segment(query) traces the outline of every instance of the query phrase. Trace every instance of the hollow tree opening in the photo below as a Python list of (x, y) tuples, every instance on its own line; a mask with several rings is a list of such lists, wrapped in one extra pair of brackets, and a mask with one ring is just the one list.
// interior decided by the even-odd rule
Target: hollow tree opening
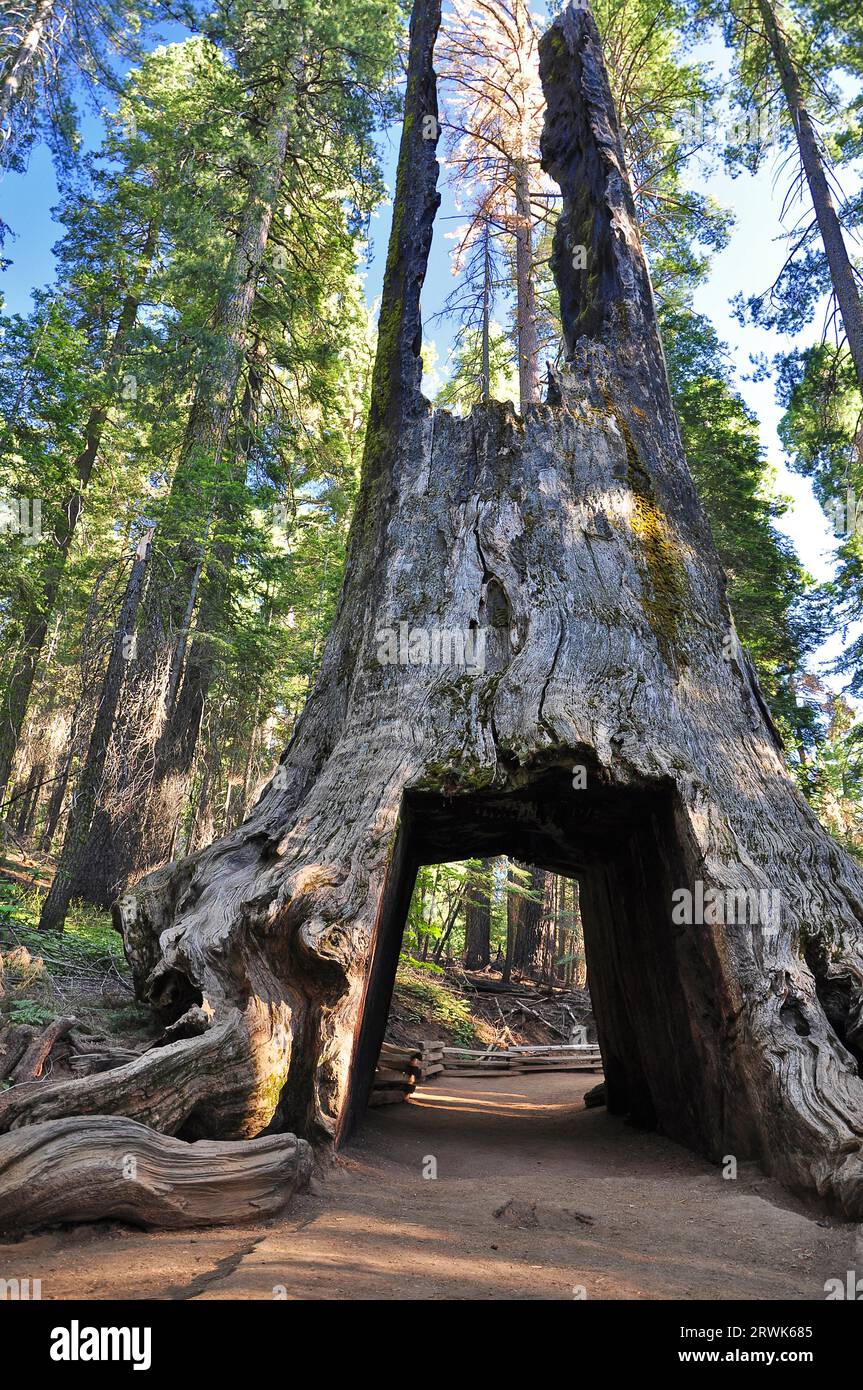
[[(789, 1185), (820, 1191), (851, 1217), (863, 1214), (863, 1086), (853, 1052), (863, 1033), (863, 873), (823, 829), (790, 779), (729, 612), (722, 569), (680, 445), (598, 32), (587, 10), (568, 8), (541, 40), (542, 72), (548, 106), (543, 155), (563, 194), (561, 251), (587, 227), (584, 284), (566, 283), (584, 257), (557, 260), (568, 361), (544, 404), (477, 406), (466, 420), (434, 412), (421, 395), (419, 298), (437, 204), (433, 51), (440, 10), (436, 0), (418, 0), (413, 13), (406, 104), (368, 434), (344, 586), (318, 680), (277, 774), (244, 824), (200, 852), (143, 879), (115, 909), (142, 998), (201, 998), (179, 1018), (174, 1039), (128, 1070), (0, 1098), (0, 1128), (73, 1113), (134, 1114), (173, 1133), (194, 1116), (195, 1133), (242, 1138), (280, 1127), (329, 1146), (357, 1105), (387, 990), (396, 924), (403, 920), (415, 867), (423, 858), (494, 847), (567, 872), (579, 854), (595, 1007), (611, 1102), (711, 1154), (753, 1155)], [(766, 924), (699, 911), (710, 899), (759, 904), (764, 893), (775, 908)], [(169, 1100), (155, 1099), (152, 1076), (170, 1076)], [(688, 894), (689, 914), (674, 915), (678, 896)]]
[[(680, 837), (673, 787), (661, 782), (617, 788), (595, 774), (582, 789), (571, 765), (548, 768), (517, 789), (447, 795), (407, 792), (401, 808), (398, 843), (375, 932), (339, 1137), (345, 1141), (362, 1119), (387, 1021), (408, 903), (418, 865), (466, 857), (484, 858), (503, 854), (566, 876), (576, 876), (580, 887), (586, 951), (597, 1029), (606, 1068), (608, 1109), (647, 1125), (658, 1125), (669, 1135), (717, 1159), (732, 1144), (736, 1153), (752, 1155), (752, 1136), (738, 1133), (723, 1094), (734, 1087), (729, 1062), (716, 1068), (704, 1046), (697, 1004), (699, 984), (713, 969), (710, 943), (673, 926), (669, 909), (675, 885), (692, 879), (691, 851)], [(715, 1031), (722, 1026), (718, 1002), (709, 1026)]]

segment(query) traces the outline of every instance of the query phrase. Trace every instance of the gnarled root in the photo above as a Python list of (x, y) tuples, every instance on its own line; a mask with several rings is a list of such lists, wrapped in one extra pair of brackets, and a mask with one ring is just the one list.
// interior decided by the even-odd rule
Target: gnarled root
[(121, 1115), (166, 1134), (184, 1133), (189, 1137), (198, 1137), (204, 1132), (221, 1132), (221, 1137), (244, 1136), (246, 1132), (238, 1120), (238, 1096), (245, 1116), (254, 1078), (243, 1014), (231, 1009), (205, 1033), (153, 1049), (125, 1065), (103, 1073), (62, 1082), (32, 1082), (17, 1086), (0, 1096), (0, 1132), (71, 1116), (96, 1115)]
[(77, 1222), (111, 1218), (145, 1226), (171, 1229), (265, 1219), (281, 1210), (292, 1194), (306, 1186), (312, 1170), (312, 1151), (306, 1142), (291, 1135), (275, 1135), (247, 1142), (200, 1142), (192, 1144), (157, 1133), (136, 1121), (115, 1116), (73, 1116), (31, 1125), (0, 1137), (0, 1232), (12, 1233), (61, 1222)]

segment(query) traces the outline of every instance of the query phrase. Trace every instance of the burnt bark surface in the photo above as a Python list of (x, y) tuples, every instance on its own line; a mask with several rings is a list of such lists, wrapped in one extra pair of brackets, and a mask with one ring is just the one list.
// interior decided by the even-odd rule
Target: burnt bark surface
[[(579, 878), (589, 975), (611, 1106), (711, 1155), (757, 1159), (791, 1186), (821, 1192), (848, 1216), (863, 1216), (863, 1084), (851, 1046), (859, 1039), (863, 985), (863, 874), (822, 828), (786, 772), (727, 606), (723, 574), (680, 447), (597, 31), (588, 13), (569, 9), (551, 28), (540, 48), (549, 113), (542, 152), (565, 197), (558, 265), (569, 358), (549, 401), (516, 414), (509, 405), (481, 405), (465, 420), (432, 410), (419, 395), (419, 297), (437, 196), (433, 142), (417, 143), (433, 97), (432, 46), (440, 12), (419, 0), (413, 18), (407, 100), (377, 370), (377, 393), (345, 583), (319, 680), (277, 774), (242, 827), (202, 851), (143, 879), (115, 908), (140, 994), (170, 1019), (196, 1003), (214, 1025), (204, 1035), (160, 1049), (172, 1088), (164, 1115), (148, 1083), (147, 1123), (224, 1137), (288, 1128), (324, 1144), (347, 1134), (362, 1112), (383, 1031), (407, 906), (418, 863), (501, 854)], [(42, 1119), (76, 1113), (135, 1114), (143, 1087), (128, 1067), (65, 1087), (19, 1087), (0, 1101), (0, 1127)], [(484, 641), (483, 660), (413, 660), (391, 652), (402, 628)], [(673, 896), (736, 893), (733, 920), (674, 916)], [(197, 1081), (196, 1055), (215, 1034), (234, 1064), (221, 1092)], [(589, 224), (587, 273), (580, 283), (565, 269), (566, 236)], [(746, 908), (763, 891), (778, 894), (782, 911), (766, 922)]]

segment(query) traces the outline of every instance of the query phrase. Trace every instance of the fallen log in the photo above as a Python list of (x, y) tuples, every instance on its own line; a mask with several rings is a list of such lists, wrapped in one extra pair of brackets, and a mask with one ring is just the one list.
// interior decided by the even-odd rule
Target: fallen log
[[(103, 1114), (124, 1115), (167, 1134), (177, 1133), (205, 1103), (225, 1138), (247, 1138), (259, 1133), (266, 1123), (257, 1112), (246, 1109), (254, 1069), (243, 1016), (230, 1008), (220, 1021), (203, 1034), (148, 1051), (130, 1063), (107, 1072), (60, 1082), (33, 1082), (21, 1084), (0, 1095), (0, 1132), (71, 1115)], [(243, 1097), (243, 1119), (237, 1119), (235, 1103), (237, 1096)], [(210, 1137), (198, 1129), (192, 1137)]]
[(519, 1012), (532, 1018), (558, 1036), (565, 1039), (567, 1035), (564, 1031), (543, 1017), (540, 1013), (521, 1002), (517, 1002), (512, 1008), (511, 1013)]
[(416, 1083), (416, 1072), (399, 1070), (387, 1068), (378, 1068), (375, 1073), (374, 1082), (374, 1087), (392, 1085), (401, 1086), (407, 1089), (412, 1089)]
[(136, 1060), (140, 1054), (130, 1050), (115, 1050), (104, 1049), (89, 1051), (76, 1051), (69, 1057), (68, 1066), (76, 1076), (87, 1076), (113, 1070)]
[(263, 1219), (279, 1212), (294, 1192), (306, 1186), (313, 1168), (310, 1145), (288, 1133), (242, 1142), (201, 1141), (193, 1144), (165, 1136), (125, 1117), (71, 1116), (29, 1126), (0, 1137), (0, 1234), (15, 1233), (55, 1224), (114, 1219), (141, 1226), (175, 1229), (191, 1226), (208, 1226)]
[(4, 1050), (0, 1058), (0, 1080), (5, 1079), (14, 1070), (34, 1036), (36, 1030), (30, 1025), (23, 1025), (11, 1028), (2, 1041)]
[(67, 1016), (55, 1019), (30, 1041), (11, 1075), (11, 1079), (15, 1085), (37, 1080), (40, 1076), (53, 1048), (57, 1042), (68, 1034), (78, 1021), (75, 1017)]

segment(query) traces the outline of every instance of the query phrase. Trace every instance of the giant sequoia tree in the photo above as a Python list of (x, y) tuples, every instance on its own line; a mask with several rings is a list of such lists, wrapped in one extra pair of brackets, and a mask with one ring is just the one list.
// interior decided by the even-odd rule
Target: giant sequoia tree
[(363, 1109), (382, 1034), (411, 889), (418, 863), (501, 853), (579, 878), (586, 951), (610, 1109), (637, 1117), (711, 1156), (754, 1157), (791, 1185), (820, 1191), (850, 1216), (863, 1214), (863, 1082), (863, 875), (824, 831), (788, 776), (757, 683), (736, 639), (720, 565), (680, 446), (598, 33), (587, 11), (570, 7), (541, 40), (542, 75), (548, 108), (541, 152), (564, 198), (553, 250), (568, 360), (545, 401), (516, 414), (509, 405), (478, 405), (467, 420), (433, 412), (421, 394), (419, 298), (438, 204), (433, 56), (438, 0), (417, 0), (412, 23), (407, 97), (363, 474), (341, 599), (318, 681), (277, 774), (244, 824), (203, 851), (144, 878), (115, 910), (140, 992), (172, 1026), (165, 1044), (128, 1066), (87, 1080), (19, 1087), (0, 1099), (0, 1123), (6, 1129), (46, 1121), (46, 1144), (70, 1114), (123, 1115), (180, 1137), (243, 1137), (290, 1129), (323, 1144), (346, 1134)]

